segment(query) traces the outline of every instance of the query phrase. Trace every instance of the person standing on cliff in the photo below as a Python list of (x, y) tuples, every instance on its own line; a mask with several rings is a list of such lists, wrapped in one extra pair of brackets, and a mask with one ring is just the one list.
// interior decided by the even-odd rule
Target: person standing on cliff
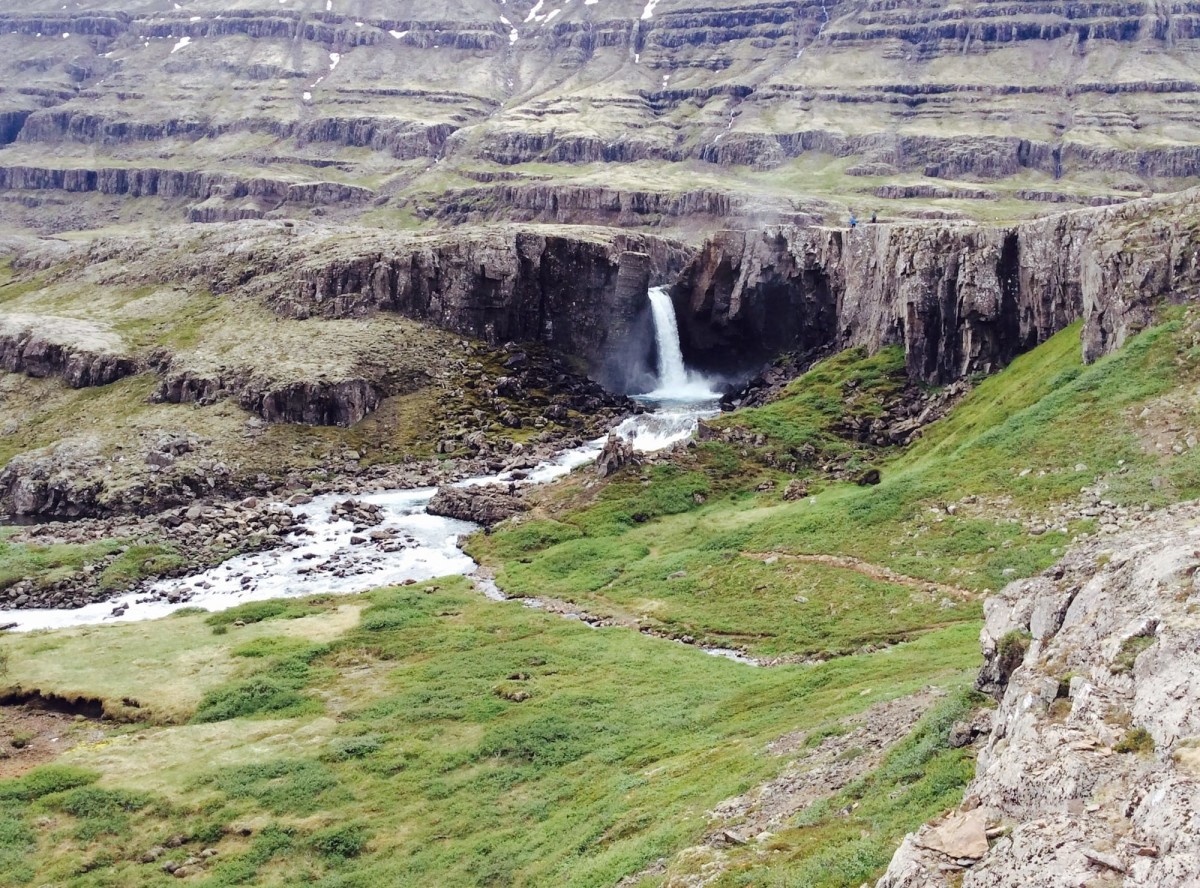
[(856, 228), (857, 224), (857, 220), (856, 216), (852, 213), (849, 219), (849, 227), (852, 229)]
[(873, 211), (871, 215), (870, 221), (873, 225), (877, 222), (877, 212)]

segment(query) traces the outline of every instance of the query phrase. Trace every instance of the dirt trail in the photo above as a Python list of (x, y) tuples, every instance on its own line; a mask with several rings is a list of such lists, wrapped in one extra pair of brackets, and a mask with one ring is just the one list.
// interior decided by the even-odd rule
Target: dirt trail
[(771, 559), (818, 564), (854, 571), (875, 580), (897, 584), (924, 591), (936, 591), (946, 595), (966, 600), (971, 600), (977, 597), (975, 593), (962, 588), (901, 574), (887, 567), (850, 556), (840, 556), (816, 554), (791, 554), (779, 552), (753, 553), (743, 551), (742, 556), (770, 563)]
[(62, 713), (26, 706), (0, 706), (0, 780), (17, 777), (37, 766), (51, 761), (64, 752), (81, 742), (96, 742), (105, 736), (105, 729), (97, 722)]

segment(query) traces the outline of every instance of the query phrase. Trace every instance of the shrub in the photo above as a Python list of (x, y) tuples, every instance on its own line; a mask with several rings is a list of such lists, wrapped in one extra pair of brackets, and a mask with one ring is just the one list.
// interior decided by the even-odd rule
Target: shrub
[(379, 735), (361, 735), (363, 736), (336, 739), (330, 745), (330, 749), (321, 757), (327, 761), (344, 761), (366, 757), (376, 752), (382, 747), (383, 741)]
[(251, 602), (223, 611), (213, 614), (207, 618), (205, 622), (212, 626), (229, 625), (238, 621), (247, 624), (259, 622), (283, 616), (294, 607), (294, 603), (281, 599), (271, 599), (266, 601)]
[[(311, 660), (326, 650), (324, 646), (306, 646), (291, 655), (274, 659), (252, 675), (229, 682), (206, 693), (198, 706), (192, 722), (205, 723), (268, 713), (282, 713), (299, 714), (316, 705), (315, 701), (300, 692), (309, 679)], [(259, 656), (272, 646), (264, 639), (265, 645), (252, 642), (236, 650), (246, 656)]]
[(47, 765), (32, 771), (20, 779), (5, 781), (0, 781), (0, 801), (6, 800), (31, 801), (53, 793), (62, 792), (97, 782), (100, 775), (96, 772), (67, 766)]
[(357, 857), (365, 849), (370, 837), (369, 832), (361, 825), (352, 824), (330, 828), (314, 834), (309, 842), (310, 847), (322, 856), (336, 860)]
[(1126, 639), (1122, 644), (1116, 657), (1110, 667), (1110, 671), (1114, 674), (1126, 674), (1132, 672), (1136, 661), (1140, 654), (1153, 645), (1156, 639), (1153, 635), (1146, 636), (1138, 635)]
[(87, 786), (70, 790), (54, 800), (53, 807), (80, 818), (107, 817), (115, 814), (138, 811), (147, 806), (152, 799), (148, 794), (123, 790), (109, 790), (91, 786)]
[(480, 750), (484, 755), (519, 759), (539, 765), (552, 766), (561, 765), (579, 758), (587, 752), (587, 745), (581, 735), (581, 727), (557, 715), (544, 715), (514, 724), (506, 724), (489, 732), (485, 737)]
[(1124, 736), (1113, 748), (1116, 753), (1144, 753), (1152, 752), (1155, 748), (1155, 742), (1151, 734), (1145, 728), (1137, 727), (1128, 730)]
[(275, 713), (299, 707), (306, 702), (306, 698), (297, 691), (293, 683), (279, 680), (268, 675), (255, 675), (244, 680), (230, 683), (207, 693), (200, 702), (193, 720), (197, 723), (215, 722), (264, 713)]
[(212, 780), (231, 799), (253, 799), (265, 808), (279, 815), (285, 814), (306, 815), (317, 809), (317, 798), (337, 785), (337, 780), (324, 766), (315, 761), (305, 760), (280, 759), (272, 761), (233, 768), (218, 773)]

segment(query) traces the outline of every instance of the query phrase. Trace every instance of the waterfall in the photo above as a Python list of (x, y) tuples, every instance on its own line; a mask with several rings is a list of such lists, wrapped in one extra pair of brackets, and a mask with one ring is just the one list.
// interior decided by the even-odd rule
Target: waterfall
[(646, 396), (653, 399), (681, 401), (708, 401), (718, 397), (704, 378), (687, 370), (682, 355), (676, 316), (669, 294), (661, 287), (653, 287), (648, 292), (654, 322), (659, 374), (657, 387)]

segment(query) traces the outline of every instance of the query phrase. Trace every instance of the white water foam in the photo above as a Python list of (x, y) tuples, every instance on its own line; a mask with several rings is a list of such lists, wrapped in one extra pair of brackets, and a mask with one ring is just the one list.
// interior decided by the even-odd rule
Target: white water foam
[[(90, 624), (159, 618), (184, 606), (220, 610), (254, 600), (333, 593), (355, 593), (385, 586), (449, 575), (474, 573), (478, 566), (456, 546), (459, 536), (479, 529), (472, 523), (427, 514), (426, 507), (435, 492), (434, 488), (383, 491), (354, 497), (382, 507), (384, 520), (358, 535), (352, 522), (333, 515), (333, 507), (348, 494), (329, 494), (302, 506), (277, 506), (306, 516), (303, 533), (293, 534), (287, 545), (267, 551), (239, 556), (192, 577), (162, 580), (120, 598), (75, 609), (35, 609), (0, 611), (0, 625), (14, 623), (17, 630), (49, 629)], [(683, 360), (673, 305), (664, 288), (651, 288), (649, 295), (654, 319), (660, 374), (657, 388), (641, 398), (654, 406), (652, 411), (627, 418), (611, 430), (641, 452), (654, 452), (691, 436), (699, 420), (717, 413), (716, 396), (706, 378), (687, 370)], [(459, 482), (457, 487), (503, 483), (524, 485), (548, 482), (596, 459), (607, 437), (600, 437), (562, 452), (530, 469), (479, 476)], [(737, 651), (712, 651), (720, 656), (738, 657)], [(337, 53), (331, 53), (331, 70), (338, 63)], [(167, 602), (167, 595), (181, 600)]]
[[(333, 508), (349, 494), (331, 494), (315, 498), (310, 504), (278, 507), (306, 517), (304, 527), (309, 533), (293, 534), (287, 546), (240, 556), (191, 577), (161, 580), (139, 590), (108, 601), (73, 609), (28, 609), (0, 611), (0, 625), (15, 623), (14, 630), (23, 631), (160, 618), (182, 607), (199, 607), (215, 612), (251, 601), (318, 594), (361, 592), (380, 587), (450, 575), (467, 575), (477, 570), (477, 564), (457, 547), (458, 538), (479, 528), (472, 523), (428, 514), (425, 509), (436, 488), (421, 488), (352, 496), (383, 508), (384, 521), (357, 535), (352, 522), (332, 515)], [(691, 408), (676, 406), (626, 419), (613, 430), (643, 452), (656, 451), (690, 435), (700, 417), (713, 413), (710, 407)], [(513, 471), (459, 481), (460, 486), (496, 483), (536, 484), (552, 480), (596, 459), (605, 439), (599, 438), (560, 453), (516, 478)], [(164, 599), (168, 594), (183, 599), (173, 603)]]

